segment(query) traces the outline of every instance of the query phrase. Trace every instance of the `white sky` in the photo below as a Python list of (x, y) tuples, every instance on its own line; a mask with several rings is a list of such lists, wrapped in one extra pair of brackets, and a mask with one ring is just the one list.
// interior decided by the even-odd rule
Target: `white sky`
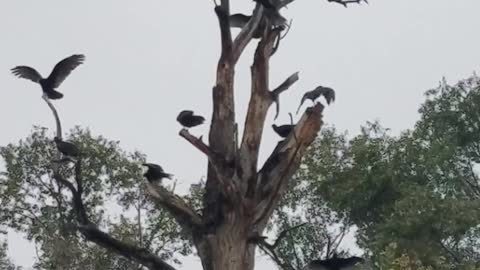
[[(50, 127), (53, 135), (54, 123), (49, 110), (42, 100), (39, 86), (11, 75), (9, 69), (17, 65), (31, 65), (46, 76), (59, 60), (74, 53), (85, 53), (87, 62), (74, 71), (59, 90), (65, 94), (64, 100), (55, 101), (66, 132), (75, 125), (92, 128), (93, 132), (117, 140), (128, 150), (139, 149), (147, 154), (150, 161), (158, 163), (176, 175), (184, 187), (205, 175), (206, 158), (177, 135), (180, 128), (174, 119), (181, 109), (190, 109), (211, 118), (211, 94), (219, 52), (219, 31), (211, 0), (189, 2), (174, 0), (154, 1), (96, 0), (72, 1), (51, 0), (47, 1), (1, 1), (0, 6), (0, 118), (3, 128), (0, 134), (0, 146), (26, 137), (34, 124)], [(480, 68), (479, 0), (370, 0), (370, 5), (353, 5), (347, 9), (324, 0), (306, 1), (298, 0), (281, 13), (286, 17), (293, 18), (293, 27), (271, 62), (271, 88), (275, 87), (294, 71), (300, 71), (300, 81), (281, 97), (282, 112), (277, 123), (288, 121), (288, 111), (294, 112), (303, 93), (320, 84), (336, 88), (337, 102), (325, 110), (325, 121), (354, 134), (366, 120), (378, 119), (395, 132), (411, 127), (417, 118), (417, 107), (423, 100), (423, 92), (438, 85), (438, 81), (445, 75), (450, 83), (468, 76)], [(236, 82), (237, 119), (241, 127), (249, 96), (250, 70), (253, 48), (252, 44), (238, 64)], [(17, 235), (9, 234), (10, 252), (16, 263), (29, 267), (33, 263), (34, 249)], [(270, 129), (275, 114), (272, 108), (267, 119), (262, 154), (264, 159), (278, 140)], [(232, 12), (251, 12), (254, 4), (249, 1), (232, 0)], [(188, 260), (182, 269), (201, 269), (196, 260)], [(209, 123), (193, 130), (194, 134), (207, 134)], [(257, 269), (276, 269), (265, 262), (257, 265)]]

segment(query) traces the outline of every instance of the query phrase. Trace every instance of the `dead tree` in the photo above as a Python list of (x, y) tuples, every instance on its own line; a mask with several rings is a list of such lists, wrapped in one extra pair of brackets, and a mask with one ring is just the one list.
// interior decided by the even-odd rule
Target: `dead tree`
[[(278, 103), (279, 95), (298, 80), (298, 73), (294, 73), (275, 89), (269, 86), (269, 62), (277, 40), (284, 28), (270, 25), (262, 20), (264, 6), (257, 4), (250, 19), (235, 39), (232, 38), (229, 22), (229, 0), (222, 0), (214, 9), (219, 21), (221, 40), (221, 53), (217, 68), (216, 83), (212, 90), (213, 100), (213, 109), (208, 144), (184, 130), (180, 131), (181, 136), (208, 157), (208, 168), (205, 194), (203, 200), (203, 213), (198, 213), (180, 197), (158, 185), (147, 183), (148, 192), (166, 210), (174, 217), (185, 232), (190, 234), (202, 263), (204, 270), (254, 270), (256, 244), (249, 240), (254, 235), (261, 235), (278, 202), (286, 190), (288, 182), (299, 166), (302, 157), (322, 126), (322, 114), (323, 106), (319, 103), (307, 109), (289, 136), (280, 141), (264, 164), (259, 166), (258, 162), (259, 150), (267, 113), (273, 102)], [(86, 239), (153, 270), (170, 270), (174, 268), (148, 249), (119, 241), (101, 230), (89, 220), (82, 199), (83, 198), (81, 159), (75, 165), (75, 183), (69, 182), (58, 173), (54, 173), (54, 178), (69, 189), (72, 194), (72, 204), (75, 211), (79, 230)], [(239, 146), (235, 114), (234, 91), (234, 77), (236, 64), (246, 47), (251, 41), (261, 21), (263, 26), (262, 36), (257, 45), (251, 69), (251, 94), (242, 138)], [(350, 0), (335, 0), (336, 3), (361, 2)], [(59, 133), (61, 133), (59, 122), (57, 120)]]

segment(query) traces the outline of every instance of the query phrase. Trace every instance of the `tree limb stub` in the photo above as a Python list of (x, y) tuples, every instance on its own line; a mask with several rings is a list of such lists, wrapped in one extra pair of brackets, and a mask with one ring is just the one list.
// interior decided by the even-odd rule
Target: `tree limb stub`
[(187, 129), (182, 129), (179, 134), (180, 136), (184, 138), (208, 157), (210, 163), (214, 168), (216, 172), (220, 185), (221, 185), (220, 189), (227, 197), (239, 199), (238, 189), (235, 184), (235, 182), (231, 181), (231, 177), (233, 174), (233, 172), (229, 172), (231, 166), (218, 154), (211, 150), (208, 146), (204, 144), (202, 140), (190, 134)]
[(190, 232), (194, 232), (197, 230), (199, 230), (202, 225), (202, 221), (200, 216), (180, 197), (172, 193), (162, 186), (157, 185), (147, 182), (147, 190), (152, 197), (157, 201), (176, 219), (177, 223), (185, 229)]
[(257, 203), (255, 223), (259, 226), (259, 231), (264, 228), (274, 208), (278, 201), (282, 196), (287, 186), (289, 180), (300, 164), (303, 155), (306, 149), (316, 137), (322, 125), (322, 112), (324, 107), (319, 102), (313, 107), (308, 108), (296, 126), (293, 132), (284, 140), (280, 141), (258, 174), (259, 185), (256, 187), (258, 196), (256, 196)]
[(246, 197), (252, 197), (255, 191), (254, 189), (256, 178), (259, 149), (266, 117), (269, 108), (273, 101), (272, 94), (269, 90), (269, 62), (274, 43), (275, 37), (279, 32), (279, 29), (272, 29), (267, 31), (264, 36), (258, 44), (255, 52), (253, 64), (251, 68), (252, 83), (251, 90), (251, 95), (249, 103), (242, 141), (238, 158), (241, 168), (241, 178), (248, 180), (241, 185), (248, 195)]

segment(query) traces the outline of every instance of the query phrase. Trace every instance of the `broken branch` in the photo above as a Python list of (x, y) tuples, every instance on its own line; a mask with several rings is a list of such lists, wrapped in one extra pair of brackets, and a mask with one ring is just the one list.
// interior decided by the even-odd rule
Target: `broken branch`
[(176, 220), (178, 224), (186, 229), (191, 232), (196, 230), (200, 228), (202, 221), (200, 216), (180, 197), (172, 193), (162, 186), (157, 185), (147, 182), (147, 190), (151, 196), (171, 214)]
[(368, 0), (328, 0), (328, 2), (332, 2), (340, 4), (344, 6), (345, 7), (349, 6), (348, 5), (348, 4), (355, 3), (360, 4), (362, 1), (368, 4)]
[(259, 224), (259, 228), (263, 228), (266, 224), (270, 215), (278, 201), (282, 196), (287, 186), (289, 180), (300, 164), (301, 158), (309, 145), (315, 138), (322, 125), (322, 117), (323, 105), (318, 103), (313, 107), (308, 108), (289, 136), (278, 144), (257, 175), (259, 183), (257, 193), (262, 197), (257, 197), (257, 203), (255, 224)]
[(215, 152), (210, 149), (202, 140), (190, 134), (187, 129), (182, 129), (179, 134), (179, 135), (185, 139), (198, 149), (208, 157), (210, 163), (214, 168), (218, 176), (218, 179), (223, 188), (222, 189), (225, 194), (235, 195), (231, 198), (237, 198), (237, 190), (236, 186), (233, 181), (230, 181), (228, 175), (232, 175), (234, 173), (227, 172), (226, 169), (230, 168), (229, 164), (225, 160), (225, 159)]
[(289, 77), (281, 84), (271, 92), (271, 95), (273, 100), (276, 104), (276, 114), (274, 118), (275, 119), (277, 119), (280, 110), (279, 97), (281, 93), (289, 89), (299, 78), (298, 74), (300, 72), (296, 72)]

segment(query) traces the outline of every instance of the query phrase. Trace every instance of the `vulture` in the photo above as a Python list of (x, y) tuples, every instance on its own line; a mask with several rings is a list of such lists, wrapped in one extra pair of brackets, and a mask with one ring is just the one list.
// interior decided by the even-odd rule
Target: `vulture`
[(288, 136), (292, 131), (295, 127), (295, 125), (284, 125), (278, 126), (274, 124), (273, 123), (272, 127), (275, 132), (281, 137), (284, 138), (288, 137)]
[(240, 13), (238, 13), (230, 15), (229, 19), (230, 27), (237, 28), (242, 28), (247, 24), (251, 17)]
[(58, 150), (64, 155), (70, 157), (76, 158), (80, 156), (80, 152), (78, 148), (75, 144), (68, 142), (63, 141), (62, 139), (58, 137), (54, 137), (54, 141)]
[(195, 127), (196, 126), (201, 125), (205, 121), (204, 117), (198, 115), (194, 115), (193, 111), (187, 110), (183, 110), (185, 111), (181, 111), (177, 117), (177, 121), (183, 126), (187, 128)]
[(275, 5), (270, 1), (272, 0), (252, 0), (255, 2), (259, 3), (265, 7), (267, 9), (271, 9), (275, 10), (277, 9), (276, 5)]
[(49, 76), (47, 78), (43, 78), (38, 71), (31, 67), (27, 66), (17, 66), (11, 69), (12, 73), (16, 76), (20, 78), (28, 79), (36, 83), (40, 84), (45, 95), (50, 99), (61, 99), (63, 96), (63, 94), (57, 91), (55, 91), (72, 71), (78, 66), (84, 62), (85, 56), (81, 54), (76, 54), (62, 60), (56, 64)]
[(143, 163), (142, 165), (147, 167), (148, 168), (147, 172), (143, 175), (148, 181), (152, 183), (157, 181), (160, 182), (164, 178), (172, 179), (171, 178), (173, 175), (164, 172), (163, 168), (159, 165), (151, 163)]
[(350, 269), (358, 263), (363, 263), (364, 259), (357, 257), (354, 256), (349, 258), (338, 258), (335, 254), (332, 258), (324, 260), (314, 260), (309, 263), (306, 269), (309, 270), (345, 270)]
[(254, 1), (261, 4), (264, 8), (264, 12), (265, 16), (272, 24), (272, 25), (280, 27), (285, 27), (287, 24), (287, 20), (279, 13), (279, 9), (282, 7), (281, 3), (277, 0), (252, 0)]
[(304, 102), (308, 99), (312, 101), (314, 103), (316, 99), (323, 95), (329, 105), (333, 102), (335, 101), (335, 92), (332, 88), (320, 86), (318, 86), (318, 87), (311, 91), (305, 93), (302, 98), (299, 106), (296, 113), (298, 114), (299, 111)]
[[(234, 28), (238, 28), (242, 29), (248, 22), (251, 18), (251, 16), (246, 15), (239, 13), (235, 13), (237, 14), (230, 15), (229, 22), (230, 23), (230, 27)], [(263, 34), (265, 26), (265, 20), (261, 19), (259, 26), (257, 28), (254, 32), (252, 37), (256, 39), (261, 38)]]

